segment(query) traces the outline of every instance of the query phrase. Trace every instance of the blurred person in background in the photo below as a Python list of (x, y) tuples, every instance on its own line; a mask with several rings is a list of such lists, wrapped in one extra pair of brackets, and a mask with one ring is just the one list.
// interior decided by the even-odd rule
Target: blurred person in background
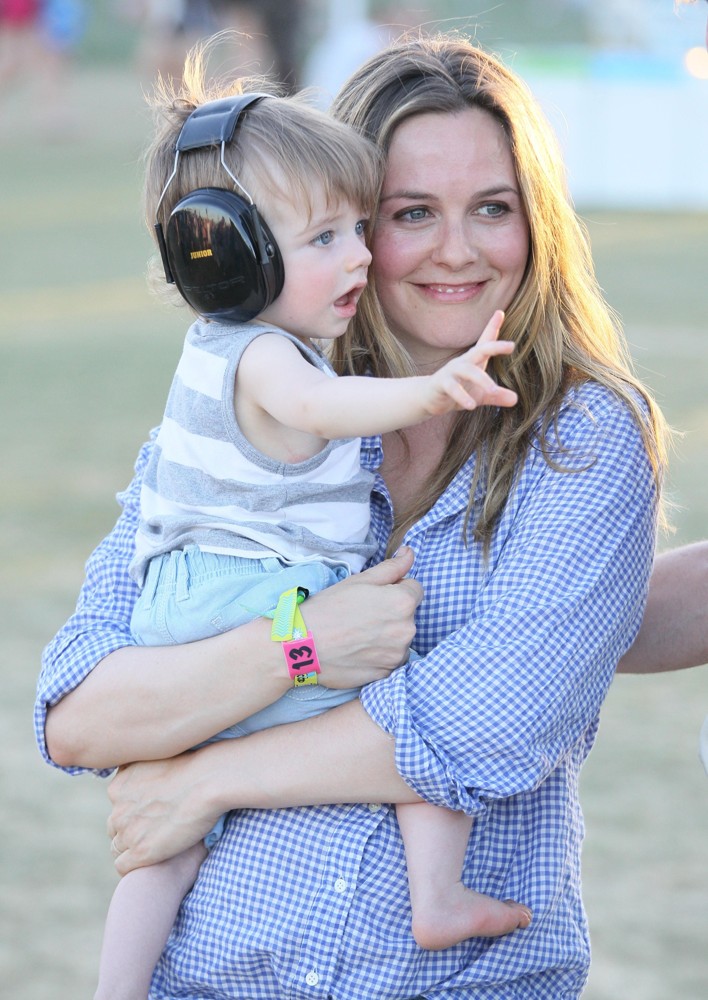
[(140, 33), (136, 56), (139, 73), (151, 79), (157, 75), (167, 78), (180, 79), (185, 53), (199, 37), (218, 31), (218, 23), (210, 0), (129, 0), (129, 3), (117, 3), (116, 14), (140, 25)]
[(84, 0), (0, 0), (0, 96), (5, 96), (11, 83), (27, 83), (34, 91), (31, 107), (47, 137), (62, 138), (75, 121), (72, 115), (70, 88), (71, 72), (77, 49), (84, 36), (88, 12)]
[(43, 74), (45, 85), (43, 92), (43, 113), (47, 127), (59, 138), (70, 128), (77, 124), (71, 104), (70, 91), (71, 74), (79, 45), (84, 37), (88, 13), (84, 0), (45, 0), (41, 5), (39, 20), (39, 30), (43, 53)]
[(41, 51), (39, 40), (39, 22), (40, 0), (0, 0), (0, 96), (5, 94), (10, 83), (20, 77), (33, 75), (37, 68)]
[(326, 5), (327, 20), (324, 28), (308, 52), (303, 69), (303, 85), (314, 89), (322, 106), (327, 107), (345, 82), (361, 64), (407, 30), (414, 29), (419, 23), (420, 9), (412, 10), (397, 2), (379, 2), (367, 5), (359, 3), (347, 6), (343, 9), (335, 9), (333, 4)]
[(246, 11), (260, 19), (260, 32), (269, 51), (270, 61), (264, 62), (264, 70), (267, 75), (283, 84), (288, 92), (296, 91), (302, 84), (302, 67), (304, 55), (304, 39), (307, 9), (307, 0), (246, 0), (222, 0), (222, 16), (225, 27), (238, 27), (238, 19)]
[(236, 66), (240, 74), (263, 74), (280, 83), (288, 93), (299, 88), (304, 44), (306, 0), (171, 0), (130, 0), (130, 4), (122, 4), (117, 8), (120, 15), (141, 23), (142, 31), (137, 54), (139, 73), (152, 79), (156, 73), (176, 80), (180, 78), (186, 53), (197, 41), (221, 30), (229, 29), (239, 33), (230, 60), (230, 67)]

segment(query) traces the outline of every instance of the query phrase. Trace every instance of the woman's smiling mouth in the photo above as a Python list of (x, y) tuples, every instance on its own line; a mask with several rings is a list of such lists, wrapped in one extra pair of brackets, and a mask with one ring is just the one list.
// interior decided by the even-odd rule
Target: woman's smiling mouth
[(463, 284), (431, 283), (418, 283), (414, 286), (427, 296), (438, 300), (454, 302), (465, 302), (479, 294), (485, 286), (486, 282), (468, 282)]

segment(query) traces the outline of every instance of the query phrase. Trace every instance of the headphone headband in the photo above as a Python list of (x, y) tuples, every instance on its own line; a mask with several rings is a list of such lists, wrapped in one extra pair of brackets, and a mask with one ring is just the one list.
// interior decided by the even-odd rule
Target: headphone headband
[(250, 93), (214, 100), (196, 108), (185, 122), (176, 143), (177, 152), (207, 147), (207, 146), (229, 142), (233, 137), (239, 120), (246, 109), (269, 95), (262, 93)]

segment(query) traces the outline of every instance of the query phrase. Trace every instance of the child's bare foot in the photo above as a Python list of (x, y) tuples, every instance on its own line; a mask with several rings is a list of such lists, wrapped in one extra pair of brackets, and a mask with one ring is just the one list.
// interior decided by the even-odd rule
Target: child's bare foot
[(528, 927), (532, 919), (532, 913), (527, 907), (512, 900), (501, 901), (475, 891), (458, 882), (453, 888), (447, 887), (446, 891), (423, 902), (419, 900), (413, 907), (413, 935), (418, 945), (427, 950), (439, 950), (447, 948), (473, 937), (495, 937)]

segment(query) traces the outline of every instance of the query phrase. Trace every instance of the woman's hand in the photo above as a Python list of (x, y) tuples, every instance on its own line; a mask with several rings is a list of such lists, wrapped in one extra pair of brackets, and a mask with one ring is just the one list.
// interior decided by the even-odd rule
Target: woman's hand
[(113, 807), (107, 826), (117, 871), (124, 876), (128, 871), (172, 857), (203, 839), (220, 815), (234, 809), (268, 809), (337, 803), (418, 801), (418, 797), (399, 775), (395, 765), (393, 739), (368, 716), (358, 698), (310, 719), (262, 731), (240, 738), (220, 741), (168, 760), (132, 764), (120, 769), (108, 788)]
[(201, 752), (188, 753), (166, 760), (143, 762), (121, 767), (109, 784), (108, 793), (114, 807), (107, 824), (116, 870), (122, 875), (135, 868), (154, 864), (172, 857), (202, 840), (222, 813), (218, 805), (210, 805), (206, 779), (208, 772)]
[(424, 594), (416, 581), (404, 578), (413, 565), (413, 551), (404, 546), (395, 556), (364, 572), (354, 575), (307, 600), (302, 607), (303, 616), (317, 643), (319, 657), (322, 668), (321, 683), (332, 688), (356, 687), (387, 676), (395, 668), (407, 661), (410, 647), (415, 635), (414, 613)]

